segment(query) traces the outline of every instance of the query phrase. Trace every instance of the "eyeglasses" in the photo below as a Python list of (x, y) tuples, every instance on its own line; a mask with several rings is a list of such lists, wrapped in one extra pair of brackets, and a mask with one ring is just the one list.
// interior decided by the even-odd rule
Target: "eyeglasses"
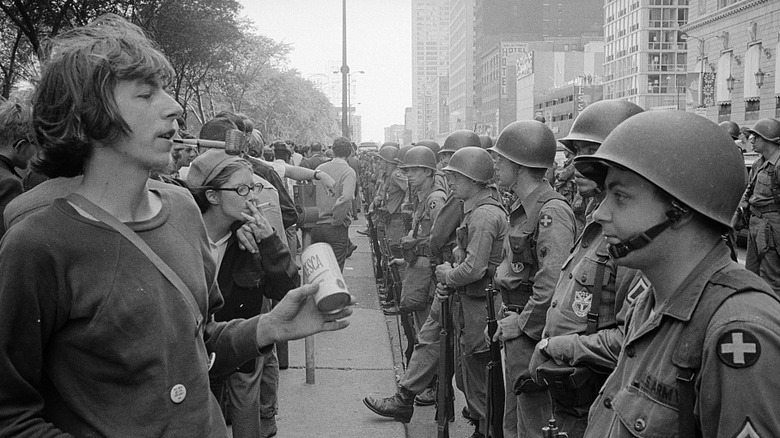
[(756, 135), (751, 133), (748, 137), (748, 141), (753, 144), (754, 144), (757, 138), (757, 136)]
[(251, 190), (255, 194), (260, 194), (264, 187), (262, 183), (256, 183), (252, 185), (241, 184), (236, 187), (232, 187), (210, 188), (209, 189), (217, 191), (232, 191), (236, 192), (240, 196), (248, 196)]

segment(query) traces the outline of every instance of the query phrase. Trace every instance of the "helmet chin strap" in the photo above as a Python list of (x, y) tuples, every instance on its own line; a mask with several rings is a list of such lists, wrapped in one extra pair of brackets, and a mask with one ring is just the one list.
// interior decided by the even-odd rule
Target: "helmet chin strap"
[(616, 259), (625, 257), (631, 252), (643, 248), (653, 241), (653, 239), (659, 235), (674, 223), (680, 220), (688, 211), (688, 209), (675, 200), (672, 203), (672, 208), (666, 212), (667, 219), (663, 222), (652, 227), (639, 234), (633, 236), (616, 244), (610, 244), (606, 247), (612, 258)]

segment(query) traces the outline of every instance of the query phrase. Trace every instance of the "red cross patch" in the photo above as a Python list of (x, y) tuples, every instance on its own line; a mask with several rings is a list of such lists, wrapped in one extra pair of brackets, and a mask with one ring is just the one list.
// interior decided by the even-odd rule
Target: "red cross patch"
[(552, 225), (553, 221), (552, 217), (551, 216), (547, 214), (543, 214), (540, 219), (539, 222), (543, 227), (548, 227)]
[(728, 366), (734, 368), (742, 368), (751, 366), (759, 359), (761, 351), (760, 343), (756, 337), (751, 333), (745, 330), (736, 329), (729, 331), (722, 335), (718, 341), (717, 348), (718, 355), (721, 361)]

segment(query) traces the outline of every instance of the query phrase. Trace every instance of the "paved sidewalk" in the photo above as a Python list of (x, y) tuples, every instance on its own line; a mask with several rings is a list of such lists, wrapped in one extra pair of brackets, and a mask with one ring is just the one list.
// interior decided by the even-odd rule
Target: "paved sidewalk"
[[(392, 395), (396, 390), (396, 383), (403, 370), (396, 317), (385, 316), (380, 308), (373, 271), (369, 239), (355, 232), (366, 227), (362, 216), (350, 226), (350, 238), (358, 247), (345, 264), (344, 275), (349, 291), (357, 300), (349, 327), (340, 331), (314, 335), (315, 365), (315, 384), (306, 384), (304, 340), (289, 342), (289, 368), (280, 372), (277, 421), (279, 438), (337, 437), (342, 438), (420, 438), (436, 436), (435, 410), (434, 406), (416, 407), (412, 422), (407, 425), (374, 414), (363, 405), (362, 399), (366, 396), (384, 397)], [(451, 437), (468, 436), (474, 431), (458, 414), (464, 405), (462, 395), (456, 390), (456, 421), (450, 424)]]

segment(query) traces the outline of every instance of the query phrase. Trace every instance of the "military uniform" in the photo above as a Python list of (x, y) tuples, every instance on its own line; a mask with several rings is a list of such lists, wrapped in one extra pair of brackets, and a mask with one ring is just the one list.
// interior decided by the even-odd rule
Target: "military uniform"
[[(440, 358), (440, 342), (441, 321), (440, 316), (441, 304), (435, 299), (427, 317), (418, 333), (418, 340), (404, 375), (399, 381), (399, 385), (415, 394), (420, 394), (430, 383), (437, 373), (438, 362)], [(445, 202), (448, 208), (442, 207), (432, 219), (432, 226), (429, 231), (431, 235), (429, 250), (431, 254), (426, 263), (434, 265), (447, 261), (453, 261), (452, 252), (453, 242), (449, 241), (450, 234), (443, 230), (453, 228), (447, 225), (456, 220), (459, 225), (463, 218), (462, 201), (455, 198), (450, 198)], [(440, 225), (443, 221), (446, 225)]]
[(485, 188), (463, 202), (464, 216), (462, 224), (456, 231), (458, 248), (456, 259), (459, 264), (446, 274), (446, 285), (456, 289), (453, 302), (453, 320), (456, 343), (456, 355), (460, 357), (464, 390), (471, 415), (480, 419), (480, 424), (484, 430), (486, 399), (486, 367), (490, 359), (489, 352), (489, 345), (484, 335), (484, 331), (487, 314), (485, 289), (490, 281), (484, 276), (494, 271), (501, 261), (501, 246), (507, 231), (506, 214), (490, 188)]
[[(649, 283), (637, 270), (616, 266), (615, 261), (609, 256), (601, 225), (592, 221), (586, 228), (564, 265), (548, 311), (542, 338), (549, 338), (545, 352), (560, 362), (570, 365), (588, 365), (607, 371), (615, 368), (623, 340), (623, 327), (628, 306), (624, 303), (634, 301), (638, 296), (649, 288)], [(571, 406), (567, 401), (574, 398), (575, 394), (568, 394), (566, 401), (556, 400), (557, 391), (551, 391), (556, 409), (555, 415), (559, 428), (572, 438), (581, 437), (587, 423), (587, 415), (592, 399), (579, 406)], [(537, 349), (532, 360), (531, 376), (536, 377), (536, 370), (532, 364), (540, 364), (546, 360)], [(604, 376), (598, 379), (603, 383)]]
[(521, 336), (504, 341), (506, 391), (504, 422), (504, 436), (538, 436), (550, 417), (551, 411), (548, 393), (542, 390), (528, 391), (517, 397), (512, 385), (521, 375), (529, 378), (528, 367), (535, 345), (541, 338), (547, 312), (561, 268), (574, 242), (575, 234), (575, 221), (573, 212), (563, 197), (545, 181), (524, 199), (515, 201), (509, 217), (509, 229), (503, 247), (503, 260), (497, 271), (495, 283), (501, 292), (504, 318), (510, 311), (519, 314), (518, 322)]
[(412, 217), (412, 229), (409, 235), (401, 239), (401, 243), (404, 257), (408, 263), (403, 283), (401, 302), (399, 306), (401, 310), (413, 310), (415, 328), (418, 333), (427, 317), (430, 307), (430, 302), (435, 286), (435, 280), (429, 259), (430, 253), (430, 235), (433, 222), (444, 205), (446, 193), (434, 184), (429, 187), (421, 188), (416, 191), (416, 209)]
[[(775, 370), (780, 358), (780, 304), (765, 284), (730, 261), (728, 249), (721, 242), (702, 260), (668, 301), (657, 306), (652, 290), (638, 297), (627, 314), (624, 346), (616, 368), (605, 384), (590, 411), (586, 437), (678, 437), (680, 411), (685, 407), (682, 388), (685, 366), (695, 355), (700, 355), (700, 367), (693, 373), (694, 399), (692, 409), (701, 436), (710, 438), (753, 437), (777, 436), (780, 426), (780, 416), (777, 411), (780, 376)], [(680, 345), (686, 326), (700, 323), (702, 303), (720, 288), (733, 288), (728, 279), (734, 273), (751, 275), (748, 290), (729, 297), (702, 326), (706, 328), (701, 345)], [(725, 269), (733, 270), (731, 274), (720, 275)]]
[(780, 193), (773, 193), (779, 190), (778, 181), (780, 175), (776, 175), (780, 157), (780, 148), (767, 160), (762, 157), (755, 162), (751, 170), (748, 187), (741, 203), (742, 207), (750, 211), (749, 232), (745, 267), (765, 280), (776, 292), (780, 292), (780, 236)]

